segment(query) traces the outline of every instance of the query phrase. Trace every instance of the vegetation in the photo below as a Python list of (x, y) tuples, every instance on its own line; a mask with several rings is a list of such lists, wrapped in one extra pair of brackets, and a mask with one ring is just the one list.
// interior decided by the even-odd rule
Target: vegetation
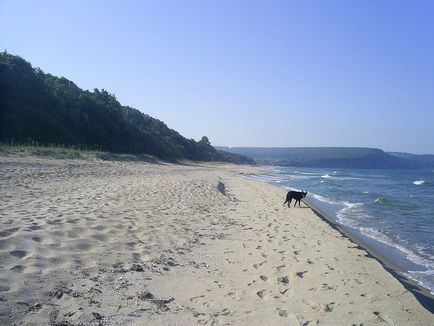
[(38, 68), (34, 68), (26, 60), (6, 52), (0, 53), (0, 142), (14, 144), (32, 144), (41, 146), (54, 145), (62, 145), (82, 149), (100, 150), (116, 153), (147, 154), (171, 161), (182, 159), (201, 161), (222, 161), (238, 163), (254, 163), (253, 159), (240, 155), (234, 155), (216, 150), (205, 136), (198, 142), (192, 139), (186, 139), (177, 132), (167, 127), (164, 123), (128, 106), (122, 106), (114, 95), (105, 90), (94, 89), (92, 92), (83, 90), (66, 78), (60, 78), (44, 72)]

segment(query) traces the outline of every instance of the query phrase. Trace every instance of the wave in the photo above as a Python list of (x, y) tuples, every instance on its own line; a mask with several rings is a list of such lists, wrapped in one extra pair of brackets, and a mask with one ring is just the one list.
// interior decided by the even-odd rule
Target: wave
[(432, 261), (433, 257), (429, 255), (425, 258), (421, 257), (421, 255), (417, 254), (413, 251), (403, 246), (398, 244), (394, 241), (388, 236), (380, 231), (370, 227), (360, 227), (359, 229), (362, 234), (375, 240), (395, 248), (399, 250), (404, 253), (407, 258), (414, 263), (424, 266), (427, 268), (434, 268)]
[(314, 179), (318, 177), (319, 176), (307, 175), (287, 175), (291, 181), (291, 179), (294, 180), (303, 180)]
[(432, 281), (434, 277), (434, 270), (430, 269), (431, 270), (421, 271), (410, 271), (405, 275), (407, 276), (411, 279), (412, 279), (418, 283), (422, 286), (430, 290), (431, 294), (434, 295), (434, 286), (432, 283)]
[(381, 205), (390, 206), (394, 205), (395, 203), (394, 201), (383, 197), (379, 197), (377, 198), (376, 198), (374, 202)]
[(342, 204), (341, 202), (327, 198), (317, 194), (311, 194), (312, 197), (317, 200), (323, 202), (334, 205), (337, 205)]
[(415, 185), (421, 185), (425, 183), (425, 181), (423, 180), (417, 180), (412, 183)]
[(262, 181), (269, 182), (273, 182), (280, 181), (280, 179), (275, 177), (276, 176), (264, 174), (251, 174), (249, 175), (243, 175), (244, 179), (245, 178)]
[(302, 190), (297, 188), (285, 186), (281, 186), (281, 188), (289, 191), (296, 191), (300, 192), (304, 190)]
[(365, 217), (366, 215), (365, 213), (361, 211), (363, 204), (364, 203), (354, 203), (346, 201), (341, 202), (341, 204), (345, 206), (344, 207), (336, 213), (336, 217), (339, 223), (340, 223), (344, 225), (356, 228), (360, 227), (359, 226), (354, 218), (362, 213)]
[(320, 175), (319, 173), (305, 172), (298, 171), (294, 171), (294, 173), (298, 174), (307, 175), (320, 176)]
[(332, 176), (328, 174), (323, 174), (325, 175), (321, 175), (321, 178), (327, 179), (340, 180), (361, 180), (365, 178), (362, 178), (358, 177), (336, 176)]

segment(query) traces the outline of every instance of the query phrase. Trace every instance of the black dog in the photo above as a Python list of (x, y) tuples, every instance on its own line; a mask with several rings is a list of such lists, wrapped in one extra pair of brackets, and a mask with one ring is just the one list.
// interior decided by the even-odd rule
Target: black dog
[(299, 203), (299, 207), (301, 207), (300, 202), (300, 200), (306, 196), (307, 194), (307, 192), (302, 191), (300, 192), (294, 191), (290, 191), (287, 193), (286, 200), (283, 204), (284, 206), (287, 202), (288, 207), (290, 208), (290, 204), (293, 198), (295, 201), (294, 207), (295, 207), (297, 202)]

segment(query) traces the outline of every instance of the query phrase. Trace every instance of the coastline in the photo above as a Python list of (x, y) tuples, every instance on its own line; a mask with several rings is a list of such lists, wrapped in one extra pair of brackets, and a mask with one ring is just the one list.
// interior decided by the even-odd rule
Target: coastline
[(317, 216), (348, 238), (353, 242), (358, 245), (364, 250), (368, 252), (371, 257), (375, 259), (409, 291), (414, 294), (416, 298), (426, 309), (432, 313), (434, 313), (434, 296), (431, 291), (407, 276), (405, 274), (410, 266), (417, 267), (418, 265), (414, 263), (403, 268), (403, 266), (398, 266), (390, 256), (386, 254), (386, 252), (402, 256), (402, 253), (391, 253), (394, 251), (399, 251), (399, 250), (385, 244), (363, 235), (360, 231), (340, 225), (324, 212), (312, 203), (305, 199), (302, 201), (312, 209), (312, 210)]
[(243, 178), (241, 173), (261, 173), (265, 168), (222, 164), (150, 164), (139, 162), (122, 162), (44, 159), (0, 156), (0, 173), (5, 185), (0, 194), (8, 200), (0, 203), (0, 269), (2, 276), (0, 280), (0, 323), (11, 324), (121, 325), (128, 324), (190, 325), (195, 324), (280, 325), (392, 324), (426, 325), (432, 322), (433, 316), (382, 264), (320, 217), (309, 207), (290, 209), (282, 206), (285, 191), (272, 185)]
[[(432, 284), (427, 286), (419, 278), (413, 278), (412, 273), (425, 272), (430, 270), (425, 265), (408, 257), (409, 253), (402, 248), (393, 246), (393, 243), (383, 241), (365, 234), (356, 228), (339, 222), (339, 211), (337, 212), (333, 209), (326, 207), (321, 208), (322, 202), (331, 203), (327, 200), (313, 192), (313, 198), (309, 197), (302, 200), (326, 222), (359, 245), (367, 250), (374, 257), (382, 263), (393, 274), (399, 279), (403, 280), (409, 289), (415, 292), (415, 295), (421, 296), (421, 300), (423, 300), (425, 305), (430, 306), (430, 310), (433, 311), (434, 290)], [(265, 173), (267, 174), (251, 175), (252, 179), (266, 183), (281, 189), (289, 189), (287, 184), (283, 186), (280, 179), (276, 179), (276, 176), (272, 173)], [(353, 197), (352, 202), (359, 202)]]

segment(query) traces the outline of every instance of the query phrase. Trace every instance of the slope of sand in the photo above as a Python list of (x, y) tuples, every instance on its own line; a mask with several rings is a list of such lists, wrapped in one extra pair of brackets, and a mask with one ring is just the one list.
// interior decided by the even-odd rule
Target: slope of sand
[(240, 177), (239, 172), (253, 172), (259, 168), (222, 165), (192, 166), (113, 162), (6, 157), (2, 155), (0, 162), (0, 324), (69, 325), (79, 324), (128, 325), (181, 325), (204, 324), (229, 325), (428, 325), (434, 323), (433, 315), (422, 307), (414, 297), (374, 259), (368, 257), (366, 252), (325, 223), (307, 207), (289, 209), (282, 205), (285, 195), (283, 190)]

